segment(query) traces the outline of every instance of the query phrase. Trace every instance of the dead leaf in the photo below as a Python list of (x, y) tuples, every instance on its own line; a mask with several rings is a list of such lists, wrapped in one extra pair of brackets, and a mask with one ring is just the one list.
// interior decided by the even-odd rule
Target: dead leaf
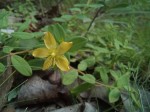
[(49, 83), (49, 81), (44, 80), (40, 78), (41, 77), (34, 75), (36, 76), (34, 76), (27, 81), (21, 88), (18, 94), (18, 97), (19, 105), (23, 105), (36, 104), (41, 102), (45, 102), (49, 101), (50, 102), (55, 100), (59, 97), (58, 94), (59, 89), (58, 89), (57, 85), (53, 85)]
[[(89, 103), (85, 103), (85, 107), (83, 111), (80, 110), (82, 105), (81, 103), (79, 104), (74, 105), (59, 109), (54, 110), (50, 110), (48, 107), (44, 112), (81, 112), (79, 111), (84, 112), (98, 112), (98, 110), (96, 106), (94, 105), (96, 104)], [(100, 110), (99, 112), (101, 112)]]
[(98, 98), (103, 100), (107, 102), (108, 102), (108, 97), (107, 99), (108, 93), (108, 89), (102, 86), (96, 86), (92, 88), (92, 89), (81, 93), (80, 96), (83, 98)]

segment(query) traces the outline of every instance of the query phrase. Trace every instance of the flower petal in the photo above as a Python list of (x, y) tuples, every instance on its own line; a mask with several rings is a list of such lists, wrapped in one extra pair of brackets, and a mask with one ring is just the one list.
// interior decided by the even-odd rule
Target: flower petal
[(70, 69), (69, 64), (69, 62), (65, 56), (60, 56), (56, 58), (56, 64), (60, 70), (64, 71), (68, 71)]
[(46, 48), (38, 48), (36, 49), (32, 52), (32, 54), (35, 58), (36, 57), (42, 58), (50, 56), (48, 55), (50, 54), (48, 49)]
[(46, 32), (44, 38), (44, 42), (47, 48), (50, 49), (56, 48), (57, 43), (56, 43), (55, 39), (51, 33), (50, 32)]
[(46, 70), (50, 68), (50, 65), (51, 67), (53, 63), (53, 59), (50, 55), (50, 57), (48, 57), (45, 61), (43, 65), (43, 68), (41, 69)]
[(63, 42), (58, 46), (57, 51), (57, 53), (61, 55), (62, 55), (69, 50), (72, 46), (72, 42)]

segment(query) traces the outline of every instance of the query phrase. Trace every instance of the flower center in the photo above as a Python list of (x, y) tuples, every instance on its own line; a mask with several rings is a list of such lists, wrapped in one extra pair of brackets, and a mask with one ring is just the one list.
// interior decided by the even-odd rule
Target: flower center
[(53, 51), (51, 54), (52, 57), (55, 57), (56, 55), (55, 51), (54, 53)]

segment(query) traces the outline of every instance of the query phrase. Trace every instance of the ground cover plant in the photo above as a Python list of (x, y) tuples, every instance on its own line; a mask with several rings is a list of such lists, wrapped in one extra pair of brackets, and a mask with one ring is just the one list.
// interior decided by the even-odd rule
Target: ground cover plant
[(21, 1), (17, 0), (7, 1), (0, 1), (0, 111), (5, 112), (72, 112), (149, 112), (150, 108), (150, 86), (149, 62), (150, 56), (149, 50), (150, 46), (149, 42), (150, 16), (150, 0), (80, 0), (51, 0), (23, 0)]

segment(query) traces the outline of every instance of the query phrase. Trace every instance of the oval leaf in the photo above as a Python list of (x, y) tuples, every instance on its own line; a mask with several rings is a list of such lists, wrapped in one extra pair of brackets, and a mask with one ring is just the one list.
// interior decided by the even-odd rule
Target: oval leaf
[(44, 60), (40, 58), (36, 58), (38, 59), (33, 59), (29, 61), (28, 62), (32, 69), (33, 70), (41, 70), (44, 62)]
[(129, 86), (130, 82), (129, 84), (130, 79), (130, 75), (128, 73), (123, 75), (117, 80), (117, 87), (121, 87), (120, 88), (122, 87)]
[(103, 67), (96, 67), (95, 71), (99, 72), (101, 80), (106, 84), (108, 84), (109, 80), (108, 74), (107, 73), (109, 72), (107, 68)]
[(53, 35), (58, 43), (60, 43), (65, 40), (65, 32), (63, 28), (60, 24), (56, 24), (52, 25), (48, 27), (48, 31), (50, 31)]
[(15, 89), (11, 91), (10, 91), (8, 95), (8, 101), (10, 101), (17, 97), (19, 89)]
[(87, 44), (87, 39), (83, 37), (73, 37), (73, 39), (68, 40), (74, 43), (73, 44), (73, 45), (69, 51), (69, 52), (73, 52), (78, 50), (85, 46), (86, 42)]
[[(1, 62), (0, 65), (0, 73), (2, 73), (4, 72), (6, 68), (5, 67)], [(2, 74), (0, 74), (0, 75), (1, 75)]]
[(20, 49), (24, 50), (28, 50), (32, 49), (38, 45), (40, 45), (39, 41), (37, 39), (31, 38), (33, 39), (22, 39), (18, 41), (19, 43)]
[(87, 64), (88, 67), (90, 67), (94, 65), (96, 61), (95, 57), (93, 56), (92, 56), (88, 57), (88, 58), (84, 60)]
[(114, 103), (114, 102), (118, 101), (118, 100), (120, 96), (120, 92), (118, 88), (116, 88), (112, 89), (109, 93), (109, 101), (110, 103)]
[(78, 65), (78, 69), (82, 71), (85, 71), (87, 68), (87, 63), (85, 61), (81, 61)]
[(23, 31), (29, 28), (30, 22), (31, 24), (31, 19), (26, 20), (23, 24), (22, 22), (21, 26), (18, 28), (18, 31)]
[(77, 95), (80, 94), (80, 93), (85, 91), (88, 90), (93, 87), (93, 84), (88, 83), (84, 82), (86, 83), (83, 83), (76, 87), (71, 90), (71, 92), (73, 95)]
[(32, 70), (30, 66), (26, 60), (25, 60), (21, 57), (17, 55), (13, 55), (11, 58), (12, 63), (15, 69), (23, 75), (26, 76), (31, 76), (32, 74)]
[(10, 46), (4, 46), (3, 48), (3, 52), (6, 53), (10, 53), (14, 48)]
[(89, 74), (86, 74), (82, 76), (79, 77), (86, 82), (93, 84), (95, 83), (95, 77), (93, 75)]
[(25, 39), (30, 39), (35, 37), (34, 34), (25, 32), (16, 32), (12, 33), (12, 36), (16, 37), (14, 38)]
[(110, 70), (110, 72), (114, 79), (117, 81), (121, 75), (120, 71), (116, 71)]
[(62, 81), (64, 85), (69, 85), (73, 83), (77, 78), (78, 76), (78, 72), (76, 70), (72, 70), (67, 73), (68, 74), (63, 75), (63, 77)]

